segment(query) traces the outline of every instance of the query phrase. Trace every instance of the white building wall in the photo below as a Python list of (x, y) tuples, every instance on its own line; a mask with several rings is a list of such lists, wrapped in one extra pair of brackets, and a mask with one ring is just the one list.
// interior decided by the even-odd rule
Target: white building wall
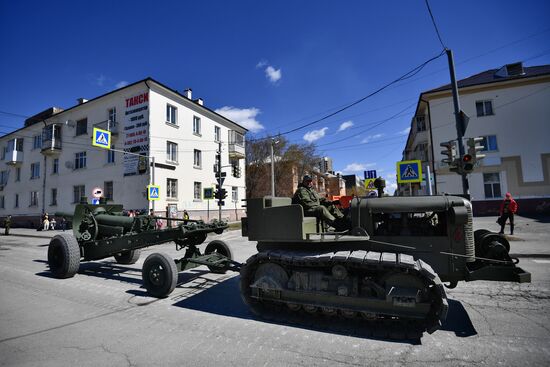
[[(550, 82), (540, 82), (542, 83), (517, 86), (504, 82), (500, 89), (493, 89), (471, 93), (461, 91), (460, 102), (462, 110), (471, 118), (464, 138), (491, 135), (497, 135), (498, 150), (494, 152), (484, 152), (486, 157), (481, 164), (482, 169), (469, 176), (471, 194), (474, 200), (485, 200), (482, 172), (500, 172), (501, 186), (503, 194), (508, 190), (506, 173), (500, 166), (501, 158), (519, 156), (521, 160), (523, 180), (527, 182), (543, 181), (543, 172), (541, 154), (550, 153), (550, 103)], [(449, 192), (453, 193), (462, 192), (460, 176), (454, 173), (449, 173), (441, 162), (444, 157), (440, 152), (439, 143), (456, 138), (456, 131), (452, 96), (430, 100), (430, 108), (438, 187), (439, 193)], [(494, 115), (477, 117), (475, 102), (482, 100), (492, 100)]]
[[(166, 140), (178, 143), (178, 163), (174, 171), (155, 167), (155, 182), (161, 186), (161, 199), (154, 204), (158, 214), (164, 212), (168, 203), (176, 204), (179, 210), (187, 209), (193, 217), (206, 219), (207, 201), (202, 199), (194, 199), (194, 181), (201, 182), (203, 187), (214, 187), (216, 182), (213, 170), (217, 145), (214, 141), (214, 126), (221, 127), (222, 153), (222, 165), (229, 166), (228, 147), (227, 143), (229, 130), (238, 126), (200, 107), (196, 103), (160, 87), (155, 83), (139, 83), (47, 118), (47, 124), (61, 123), (62, 144), (61, 151), (57, 154), (45, 156), (40, 149), (32, 149), (34, 135), (41, 135), (44, 124), (38, 123), (0, 138), (0, 149), (4, 148), (9, 140), (19, 136), (24, 138), (24, 152), (20, 182), (15, 182), (16, 168), (0, 160), (0, 171), (7, 170), (9, 174), (8, 182), (0, 193), (4, 198), (4, 208), (0, 208), (0, 218), (6, 215), (19, 216), (38, 216), (44, 211), (50, 213), (58, 211), (72, 212), (74, 208), (73, 187), (77, 185), (85, 185), (85, 193), (90, 201), (93, 187), (104, 188), (105, 181), (113, 181), (114, 203), (121, 204), (127, 209), (146, 209), (153, 206), (147, 201), (146, 188), (152, 178), (150, 169), (144, 173), (125, 177), (123, 153), (115, 152), (115, 163), (107, 163), (108, 151), (91, 145), (93, 125), (108, 120), (108, 109), (115, 107), (117, 112), (118, 135), (113, 135), (114, 149), (123, 150), (125, 139), (125, 111), (133, 109), (126, 106), (126, 100), (144, 93), (149, 92), (148, 108), (143, 111), (143, 118), (149, 121), (148, 133), (149, 145), (148, 154), (155, 157), (156, 163), (174, 164), (166, 160)], [(224, 186), (228, 193), (223, 218), (233, 217), (235, 204), (242, 214), (242, 201), (245, 197), (244, 161), (240, 160), (241, 178), (232, 177), (230, 167), (222, 168), (227, 174)], [(178, 179), (178, 199), (171, 201), (166, 200), (166, 181), (168, 177)], [(166, 123), (166, 102), (178, 107), (178, 128), (173, 127)], [(73, 169), (75, 153), (86, 151), (86, 168)], [(76, 136), (76, 121), (84, 118), (88, 119), (88, 134)], [(202, 150), (202, 164), (200, 168), (193, 167), (193, 149)], [(201, 118), (201, 136), (193, 135), (193, 114)], [(31, 163), (40, 163), (40, 177), (30, 180)], [(38, 206), (29, 206), (31, 191), (39, 191)], [(217, 206), (215, 200), (210, 201), (210, 218), (216, 217)], [(51, 205), (51, 188), (57, 188), (57, 205)], [(59, 158), (59, 173), (52, 174), (53, 158)], [(238, 187), (238, 202), (231, 202), (232, 187)], [(15, 194), (19, 194), (19, 208), (14, 208)]]

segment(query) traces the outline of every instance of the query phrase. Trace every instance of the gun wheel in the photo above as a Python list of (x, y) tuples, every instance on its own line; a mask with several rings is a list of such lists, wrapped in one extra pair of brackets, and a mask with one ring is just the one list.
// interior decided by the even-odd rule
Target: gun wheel
[(142, 270), (142, 277), (143, 283), (149, 294), (155, 297), (162, 298), (167, 297), (174, 289), (177, 282), (178, 274), (175, 262), (166, 253), (153, 253), (146, 258)]
[(53, 275), (57, 278), (69, 278), (74, 276), (79, 269), (80, 261), (80, 249), (78, 243), (74, 237), (67, 233), (62, 233), (52, 238), (48, 248), (48, 264)]
[(122, 264), (127, 265), (133, 264), (137, 262), (140, 256), (140, 250), (138, 249), (134, 249), (136, 250), (131, 250), (122, 252), (114, 255), (114, 257), (118, 264)]
[[(224, 242), (220, 240), (212, 240), (206, 247), (204, 252), (206, 256), (213, 253), (217, 253), (229, 259), (229, 260), (233, 260), (233, 255), (228, 245)], [(226, 262), (223, 267), (216, 266), (208, 266), (209, 270), (213, 273), (224, 274), (226, 273), (229, 267), (229, 262)]]

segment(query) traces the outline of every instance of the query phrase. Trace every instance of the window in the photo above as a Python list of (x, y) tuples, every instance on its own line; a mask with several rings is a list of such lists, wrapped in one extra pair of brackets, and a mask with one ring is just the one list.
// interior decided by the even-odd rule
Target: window
[(215, 126), (214, 129), (214, 139), (217, 143), (218, 142), (221, 140), (221, 128), (217, 126)]
[(172, 124), (177, 125), (177, 109), (176, 107), (169, 104), (167, 104), (166, 109), (166, 120), (167, 122)]
[(37, 135), (33, 137), (33, 149), (40, 149), (42, 146), (42, 135)]
[(5, 198), (4, 196), (0, 196), (0, 209), (4, 209), (5, 207)]
[(75, 185), (77, 186), (73, 186), (73, 203), (79, 203), (81, 198), (81, 197), (86, 196), (85, 191), (85, 185)]
[(496, 173), (483, 173), (484, 186), (485, 196), (487, 198), (499, 198), (503, 195), (501, 195), (500, 176), (498, 172)]
[(58, 174), (59, 172), (59, 160), (60, 159), (56, 158), (53, 160), (52, 173), (53, 174)]
[[(107, 153), (107, 163), (110, 164), (115, 163), (115, 151), (112, 150), (108, 150)], [(113, 145), (111, 145), (111, 149), (115, 149), (115, 146)]]
[(38, 191), (31, 191), (30, 194), (30, 205), (28, 206), (38, 206)]
[(87, 119), (88, 118), (77, 121), (76, 126), (76, 136), (87, 134)]
[(8, 171), (6, 170), (0, 172), (0, 185), (6, 185), (8, 181)]
[(194, 199), (197, 200), (201, 200), (202, 196), (201, 197), (202, 190), (202, 186), (201, 182), (194, 182)]
[(485, 152), (496, 151), (498, 150), (496, 135), (491, 135), (487, 136), (482, 136), (483, 140), (480, 144), (484, 147), (481, 151)]
[(105, 182), (104, 183), (104, 196), (106, 200), (111, 200), (112, 202), (114, 195), (114, 188), (113, 181), (107, 181)]
[(177, 199), (177, 179), (175, 179), (167, 178), (167, 186), (166, 184), (167, 190), (167, 198), (176, 199)]
[(167, 161), (169, 161), (177, 163), (178, 161), (178, 144), (168, 141), (167, 142), (166, 148), (167, 158), (166, 156)]
[(232, 187), (232, 201), (234, 202), (238, 202), (238, 187)]
[(75, 171), (77, 169), (85, 168), (86, 166), (86, 152), (79, 152), (75, 154), (75, 160), (74, 167)]
[(19, 194), (15, 194), (15, 197), (14, 208), (18, 208), (19, 206)]
[(493, 115), (493, 112), (492, 101), (488, 100), (490, 101), (476, 101), (476, 107), (477, 115), (478, 117), (483, 116)]
[(230, 130), (229, 133), (229, 144), (235, 144), (241, 147), (244, 147), (245, 142), (244, 141), (244, 135), (236, 131), (232, 130)]
[(421, 132), (426, 130), (426, 127), (425, 116), (416, 116), (416, 124), (417, 132)]
[(196, 135), (201, 135), (201, 121), (200, 117), (194, 116), (193, 119), (193, 133)]
[(195, 149), (194, 152), (194, 167), (199, 168), (201, 167), (201, 151)]
[(31, 179), (35, 179), (40, 177), (40, 163), (38, 162), (36, 163), (32, 163), (31, 166)]
[(57, 190), (56, 188), (52, 188), (51, 191), (51, 197), (50, 206), (54, 206), (57, 205)]
[(21, 167), (17, 167), (16, 170), (16, 176), (15, 180), (16, 182), (20, 181), (21, 175)]
[(109, 122), (116, 123), (116, 107), (115, 107), (108, 109), (108, 118)]

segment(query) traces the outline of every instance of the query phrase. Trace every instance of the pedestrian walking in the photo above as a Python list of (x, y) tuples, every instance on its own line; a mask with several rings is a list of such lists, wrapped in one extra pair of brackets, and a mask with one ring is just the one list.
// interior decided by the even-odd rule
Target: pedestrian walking
[(188, 212), (184, 209), (183, 213), (183, 217), (184, 221), (183, 224), (187, 224), (189, 219), (190, 219)]
[(44, 215), (42, 224), (43, 226), (43, 230), (45, 231), (49, 230), (49, 217), (47, 211)]
[(504, 234), (504, 229), (508, 218), (510, 222), (510, 234), (513, 235), (514, 231), (514, 214), (517, 212), (518, 206), (516, 202), (512, 197), (512, 196), (509, 192), (505, 194), (505, 198), (502, 202), (500, 206), (500, 213), (499, 211), (500, 216), (496, 222), (501, 226), (500, 234)]
[(62, 215), (61, 220), (60, 226), (63, 232), (66, 230), (67, 222), (66, 218), (63, 216)]

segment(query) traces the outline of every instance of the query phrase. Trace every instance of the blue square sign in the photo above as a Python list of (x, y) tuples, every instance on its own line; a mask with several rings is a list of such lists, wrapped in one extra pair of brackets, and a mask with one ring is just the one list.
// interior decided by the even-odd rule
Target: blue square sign
[(148, 191), (148, 200), (151, 201), (159, 200), (160, 198), (160, 186), (154, 185), (148, 185), (147, 188), (148, 188), (147, 193)]
[(422, 175), (421, 160), (411, 160), (409, 161), (403, 161), (397, 162), (397, 171), (398, 175), (397, 179), (398, 183), (417, 183), (422, 182)]
[(92, 145), (97, 147), (109, 149), (111, 148), (111, 134), (109, 131), (100, 129), (98, 128), (94, 128), (93, 131), (93, 140)]

